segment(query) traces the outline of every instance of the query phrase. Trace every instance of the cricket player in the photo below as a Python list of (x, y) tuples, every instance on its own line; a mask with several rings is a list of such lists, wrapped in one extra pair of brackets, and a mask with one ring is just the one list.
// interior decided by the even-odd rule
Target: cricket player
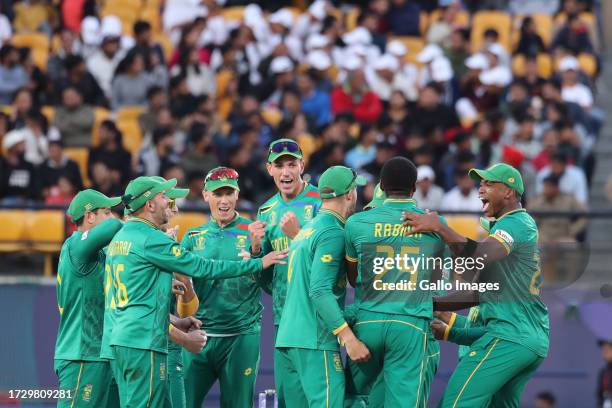
[(174, 240), (161, 231), (160, 227), (168, 222), (168, 199), (166, 192), (176, 186), (176, 179), (163, 182), (151, 177), (140, 177), (130, 182), (122, 199), (132, 215), (108, 246), (107, 263), (114, 277), (115, 288), (111, 302), (115, 304), (114, 321), (110, 334), (110, 344), (115, 362), (115, 373), (118, 384), (122, 407), (162, 406), (170, 403), (167, 380), (167, 355), (168, 331), (180, 330), (186, 333), (199, 327), (200, 322), (193, 318), (177, 320), (169, 314), (171, 291), (172, 271), (194, 277), (214, 279), (258, 273), (264, 268), (283, 261), (285, 253), (273, 252), (260, 259), (252, 259), (242, 262), (209, 260), (196, 255), (182, 247)]
[(472, 169), (469, 173), (472, 178), (480, 181), (480, 195), (485, 216), (494, 219), (490, 224), (489, 236), (478, 242), (466, 238), (439, 222), (435, 213), (425, 214), (405, 213), (405, 221), (416, 232), (433, 231), (440, 235), (455, 252), (463, 256), (484, 259), (485, 268), (475, 273), (472, 282), (476, 284), (485, 283), (498, 284), (498, 289), (485, 291), (478, 296), (478, 292), (456, 292), (434, 299), (436, 310), (446, 311), (480, 303), (480, 314), (485, 325), (484, 334), (471, 344), (468, 354), (461, 359), (450, 380), (440, 403), (441, 407), (472, 407), (489, 406), (518, 407), (524, 386), (547, 355), (549, 344), (549, 322), (547, 308), (540, 298), (541, 276), (539, 263), (538, 232), (536, 223), (520, 204), (524, 188), (520, 173), (513, 167), (506, 164), (496, 164), (485, 170)]
[[(415, 190), (417, 169), (412, 162), (402, 157), (394, 157), (385, 163), (381, 171), (380, 187), (387, 197), (380, 206), (352, 216), (345, 226), (346, 252), (350, 275), (357, 273), (357, 283), (361, 289), (356, 322), (354, 326), (355, 335), (365, 343), (373, 356), (368, 362), (358, 364), (348, 360), (347, 398), (354, 401), (370, 394), (373, 384), (383, 373), (384, 393), (384, 407), (415, 407), (424, 400), (423, 384), (427, 371), (429, 324), (433, 317), (431, 291), (420, 289), (418, 282), (422, 280), (432, 280), (434, 268), (424, 263), (419, 266), (409, 263), (410, 259), (440, 257), (444, 250), (444, 242), (434, 233), (413, 234), (401, 224), (402, 211), (407, 209), (424, 214), (411, 197)], [(405, 259), (400, 264), (396, 259)]]
[(285, 377), (283, 382), (285, 401), (288, 407), (330, 407), (343, 408), (345, 391), (344, 371), (339, 351), (339, 343), (346, 347), (348, 356), (356, 362), (366, 361), (370, 356), (367, 347), (355, 336), (345, 320), (343, 313), (346, 289), (346, 271), (344, 265), (344, 225), (346, 218), (354, 212), (357, 196), (356, 187), (365, 185), (365, 179), (349, 168), (335, 165), (324, 172), (319, 181), (319, 189), (323, 203), (318, 215), (305, 225), (291, 243), (289, 258), (287, 282), (288, 287), (286, 301), (279, 327), (276, 342), (278, 365), (282, 366)]
[[(266, 166), (269, 174), (274, 180), (278, 193), (265, 202), (259, 209), (256, 221), (249, 225), (249, 232), (251, 240), (251, 254), (256, 257), (274, 250), (278, 251), (288, 249), (291, 241), (298, 233), (302, 225), (314, 218), (322, 204), (317, 188), (301, 179), (304, 169), (303, 154), (298, 144), (290, 139), (280, 139), (270, 144), (268, 154)], [(270, 277), (271, 284), (263, 289), (272, 294), (275, 337), (278, 330), (287, 289), (287, 265), (276, 265)], [(277, 352), (275, 348), (275, 360), (274, 373), (279, 407), (285, 408), (282, 381), (285, 376), (281, 367), (277, 366)]]
[(110, 208), (122, 202), (120, 197), (110, 198), (95, 190), (87, 189), (78, 193), (71, 202), (67, 212), (78, 228), (64, 243), (61, 250), (58, 268), (56, 292), (60, 318), (54, 357), (54, 368), (59, 380), (59, 389), (71, 391), (71, 399), (58, 401), (58, 407), (106, 406), (108, 402), (108, 389), (111, 383), (111, 370), (108, 362), (100, 358), (100, 351), (104, 313), (104, 273), (105, 255), (103, 250), (123, 224), (112, 216)]
[[(261, 315), (263, 307), (260, 301), (260, 289), (258, 277), (253, 274), (234, 278), (214, 280), (194, 279), (194, 286), (200, 302), (196, 317), (204, 322), (203, 326), (209, 341), (200, 353), (185, 353), (185, 372), (187, 407), (200, 408), (211, 387), (218, 379), (220, 386), (222, 407), (252, 407), (254, 390), (259, 364)], [(248, 225), (252, 222), (236, 213), (236, 206), (239, 198), (238, 173), (233, 169), (219, 166), (207, 174), (203, 188), (203, 198), (210, 205), (211, 219), (203, 225), (188, 230), (182, 241), (183, 247), (205, 258), (232, 260), (241, 260), (248, 251), (250, 244)]]
[(436, 339), (449, 341), (459, 345), (458, 352), (458, 358), (461, 360), (469, 351), (470, 345), (485, 333), (485, 328), (481, 317), (479, 305), (471, 307), (467, 316), (462, 315), (454, 312), (435, 312), (437, 319), (432, 322), (430, 326)]

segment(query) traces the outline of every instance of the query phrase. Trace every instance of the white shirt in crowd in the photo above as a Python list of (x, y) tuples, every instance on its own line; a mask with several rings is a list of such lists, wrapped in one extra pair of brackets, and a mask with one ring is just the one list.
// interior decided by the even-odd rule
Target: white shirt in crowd
[(432, 185), (429, 190), (426, 196), (423, 193), (422, 189), (418, 186), (417, 187), (413, 197), (416, 201), (419, 208), (435, 211), (440, 210), (444, 196), (444, 190), (440, 187), (436, 185)]
[(577, 83), (572, 86), (563, 86), (562, 91), (562, 99), (567, 102), (571, 102), (575, 103), (579, 105), (585, 109), (590, 109), (593, 105), (593, 95), (590, 89), (582, 83)]
[(477, 189), (472, 189), (467, 196), (463, 195), (458, 186), (456, 186), (444, 195), (441, 210), (452, 211), (475, 211), (473, 212), (481, 211), (483, 204), (479, 197)]
[[(559, 180), (559, 185), (560, 191), (572, 195), (582, 204), (586, 206), (588, 203), (588, 190), (586, 177), (583, 170), (580, 168), (570, 164), (571, 165), (567, 165), (564, 172)], [(540, 195), (543, 191), (543, 180), (552, 173), (550, 166), (546, 166), (536, 174), (536, 193)]]
[(117, 66), (125, 54), (121, 50), (116, 53), (113, 58), (108, 58), (102, 50), (99, 50), (87, 60), (87, 68), (105, 94), (107, 98), (111, 98), (111, 85), (114, 73)]

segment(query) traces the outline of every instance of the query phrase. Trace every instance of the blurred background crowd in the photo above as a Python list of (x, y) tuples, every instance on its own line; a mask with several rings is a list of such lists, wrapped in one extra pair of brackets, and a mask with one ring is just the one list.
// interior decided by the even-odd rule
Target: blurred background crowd
[[(283, 136), (297, 140), (305, 153), (305, 178), (316, 184), (319, 175), (329, 166), (346, 163), (371, 180), (361, 194), (362, 203), (369, 200), (383, 162), (397, 154), (413, 159), (419, 170), (416, 197), (421, 207), (447, 211), (480, 211), (482, 205), (467, 169), (504, 161), (519, 168), (526, 182), (525, 203), (530, 209), (580, 211), (586, 208), (594, 166), (593, 147), (602, 126), (603, 114), (593, 104), (600, 67), (598, 27), (591, 0), (463, 0), (263, 1), (251, 4), (227, 0), (0, 0), (0, 141), (0, 204), (21, 207), (37, 203), (65, 206), (79, 189), (87, 185), (109, 195), (120, 195), (129, 179), (142, 174), (174, 178), (192, 191), (182, 204), (183, 209), (205, 209), (201, 196), (204, 174), (217, 165), (229, 165), (240, 172), (241, 208), (254, 209), (275, 191), (264, 167), (268, 143)], [(546, 220), (543, 237), (579, 239), (585, 220), (564, 218)]]

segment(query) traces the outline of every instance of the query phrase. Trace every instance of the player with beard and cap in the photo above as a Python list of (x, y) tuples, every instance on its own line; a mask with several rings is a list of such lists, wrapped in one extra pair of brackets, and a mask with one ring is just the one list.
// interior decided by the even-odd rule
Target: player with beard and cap
[[(348, 360), (347, 398), (353, 402), (368, 397), (381, 373), (384, 390), (384, 407), (399, 407), (414, 406), (427, 401), (426, 381), (429, 351), (428, 342), (430, 322), (433, 318), (432, 295), (430, 291), (421, 289), (417, 283), (422, 280), (431, 281), (439, 271), (426, 264), (413, 269), (413, 262), (396, 262), (397, 257), (414, 260), (422, 258), (442, 256), (445, 245), (437, 234), (413, 234), (401, 224), (402, 211), (411, 210), (420, 213), (425, 213), (411, 197), (414, 192), (417, 175), (416, 166), (404, 157), (394, 157), (386, 162), (381, 171), (380, 189), (385, 193), (386, 198), (381, 205), (350, 217), (345, 227), (346, 253), (350, 276), (357, 276), (356, 281), (360, 288), (356, 321), (354, 325), (355, 335), (365, 343), (373, 355), (369, 361), (357, 364)], [(394, 261), (390, 267), (388, 260)]]
[(357, 198), (356, 188), (365, 184), (365, 179), (353, 170), (343, 166), (334, 166), (324, 171), (319, 181), (319, 188), (323, 204), (317, 216), (311, 221), (305, 224), (291, 244), (289, 253), (287, 295), (276, 341), (278, 366), (282, 366), (285, 377), (283, 382), (285, 401), (289, 407), (344, 407), (345, 387), (344, 371), (339, 351), (339, 343), (346, 347), (349, 358), (356, 362), (367, 361), (370, 356), (368, 349), (353, 333), (343, 315), (346, 290), (346, 271), (343, 259), (345, 251), (344, 226), (347, 217), (354, 212)]
[(107, 301), (115, 305), (112, 331), (103, 333), (111, 347), (115, 363), (115, 372), (122, 406), (158, 406), (170, 403), (167, 380), (167, 352), (169, 324), (175, 327), (169, 329), (187, 331), (199, 328), (200, 322), (193, 318), (177, 319), (169, 315), (173, 271), (193, 277), (213, 279), (229, 278), (247, 274), (255, 274), (276, 263), (284, 262), (286, 254), (282, 252), (272, 252), (261, 259), (252, 259), (244, 261), (222, 261), (205, 259), (185, 249), (160, 229), (168, 220), (169, 199), (166, 192), (176, 186), (176, 179), (162, 182), (152, 177), (139, 177), (129, 183), (122, 200), (132, 215), (108, 246), (106, 265), (107, 273), (114, 276), (112, 288), (107, 294)]
[(540, 297), (541, 279), (537, 224), (521, 205), (521, 199), (524, 189), (522, 178), (518, 170), (506, 163), (492, 165), (487, 170), (471, 169), (469, 175), (480, 182), (479, 194), (483, 204), (484, 216), (494, 219), (489, 222), (489, 235), (481, 241), (474, 241), (459, 234), (439, 221), (436, 213), (422, 214), (407, 211), (404, 215), (406, 225), (411, 227), (415, 233), (434, 232), (443, 238), (456, 256), (483, 260), (483, 268), (477, 269), (471, 278), (466, 276), (463, 280), (478, 285), (485, 283), (498, 285), (498, 290), (490, 290), (480, 293), (476, 290), (452, 292), (444, 296), (434, 298), (434, 309), (444, 311), (457, 310), (480, 303), (480, 313), (484, 326), (470, 330), (472, 340), (468, 354), (461, 359), (449, 381), (439, 407), (456, 407), (493, 406), (518, 407), (524, 386), (548, 354), (549, 340), (549, 322), (547, 309)]
[[(292, 139), (280, 139), (270, 144), (266, 166), (269, 174), (274, 180), (278, 192), (260, 207), (257, 216), (257, 220), (249, 225), (249, 233), (251, 241), (251, 254), (256, 257), (274, 250), (279, 251), (289, 248), (290, 242), (298, 233), (302, 225), (311, 220), (315, 217), (321, 205), (321, 199), (317, 188), (302, 179), (304, 168), (303, 155), (299, 145)], [(272, 271), (266, 271), (269, 284), (264, 286), (265, 291), (272, 294), (275, 332), (275, 340), (281, 318), (287, 290), (287, 265), (276, 265)], [(285, 408), (282, 382), (285, 377), (281, 367), (277, 365), (277, 352), (275, 348), (275, 360), (274, 373), (279, 407)]]

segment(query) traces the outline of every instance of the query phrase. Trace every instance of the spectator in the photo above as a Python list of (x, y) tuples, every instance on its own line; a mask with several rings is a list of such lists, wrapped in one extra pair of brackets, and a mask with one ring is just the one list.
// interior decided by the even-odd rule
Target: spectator
[(293, 117), (284, 119), (278, 126), (277, 134), (282, 135), (283, 137), (292, 139), (297, 141), (302, 151), (304, 164), (308, 167), (310, 157), (317, 147), (317, 143), (312, 135), (308, 131), (308, 126), (305, 115), (301, 112)]
[(158, 86), (153, 86), (147, 90), (147, 99), (148, 103), (146, 111), (140, 115), (138, 120), (143, 135), (150, 134), (156, 126), (156, 122), (159, 112), (169, 106), (168, 97), (164, 89)]
[(535, 56), (540, 53), (545, 51), (544, 43), (541, 37), (537, 32), (535, 21), (531, 16), (526, 16), (521, 23), (519, 42), (515, 51), (516, 54), (522, 54), (526, 56)]
[(543, 182), (545, 178), (552, 174), (559, 177), (559, 183), (560, 191), (565, 193), (572, 194), (580, 204), (586, 206), (588, 202), (588, 191), (586, 178), (583, 170), (569, 163), (566, 154), (557, 151), (551, 158), (551, 163), (538, 172), (536, 178), (536, 194), (543, 194)]
[(3, 149), (5, 153), (0, 159), (0, 199), (3, 204), (8, 205), (14, 204), (25, 205), (36, 198), (38, 190), (36, 184), (36, 175), (34, 165), (25, 159), (26, 143), (26, 139), (23, 131), (11, 131), (4, 136), (2, 143)]
[(184, 77), (186, 82), (187, 89), (191, 95), (195, 96), (208, 95), (214, 95), (216, 84), (214, 71), (206, 64), (200, 63), (198, 48), (192, 48), (184, 52), (180, 57), (179, 64), (174, 66), (170, 71), (171, 75)]
[(362, 166), (362, 170), (370, 175), (374, 179), (378, 179), (384, 163), (395, 155), (395, 150), (393, 146), (388, 141), (385, 141), (377, 143), (376, 148), (376, 154), (375, 159), (368, 163)]
[(205, 178), (203, 173), (199, 171), (196, 171), (191, 173), (187, 173), (186, 179), (189, 192), (185, 198), (178, 200), (179, 207), (184, 210), (199, 211), (208, 210), (208, 205), (202, 198), (202, 192)]
[(115, 72), (111, 87), (112, 93), (111, 107), (115, 110), (125, 106), (145, 106), (147, 101), (147, 93), (148, 89), (155, 85), (165, 88), (167, 84), (167, 73), (165, 67), (159, 65), (153, 69), (152, 73), (147, 73), (144, 69), (144, 60), (141, 54), (135, 51), (130, 51), (119, 64)]
[(331, 95), (331, 102), (332, 112), (336, 115), (340, 113), (349, 113), (353, 115), (357, 121), (368, 124), (374, 124), (378, 119), (382, 113), (383, 107), (381, 102), (377, 95), (368, 88), (363, 71), (356, 69), (348, 71), (347, 78), (343, 84), (336, 86)]
[(391, 6), (388, 12), (387, 19), (391, 34), (398, 36), (413, 36), (420, 37), (420, 17), (421, 7), (413, 0), (391, 0)]
[(186, 153), (182, 158), (180, 163), (185, 174), (191, 174), (199, 171), (203, 174), (207, 174), (212, 169), (220, 165), (213, 150), (212, 141), (205, 125), (196, 123), (191, 127), (188, 138), (189, 142), (189, 148)]
[[(544, 212), (581, 212), (586, 210), (584, 206), (576, 200), (574, 196), (570, 194), (561, 192), (559, 185), (559, 176), (551, 174), (543, 179), (543, 191), (529, 203), (529, 207), (530, 211)], [(576, 242), (579, 236), (585, 229), (588, 222), (586, 218), (580, 217), (579, 218), (566, 216), (552, 217), (536, 217), (539, 233), (540, 242), (545, 243), (572, 242)]]
[(415, 85), (413, 80), (405, 76), (400, 69), (399, 61), (393, 56), (389, 54), (385, 54), (377, 58), (372, 65), (374, 71), (369, 77), (369, 83), (370, 87), (384, 103), (389, 101), (393, 92), (397, 90), (401, 91), (407, 99), (415, 92)]
[(43, 71), (35, 65), (33, 58), (32, 53), (30, 48), (22, 48), (19, 50), (20, 58), (20, 63), (28, 77), (28, 81), (26, 87), (32, 92), (35, 102), (35, 104), (40, 106), (46, 104), (47, 78)]
[(457, 170), (455, 173), (455, 180), (456, 186), (444, 195), (441, 206), (441, 210), (446, 211), (454, 211), (477, 212), (482, 211), (482, 202), (479, 197), (474, 181), (465, 171)]
[(539, 392), (536, 396), (535, 404), (535, 408), (555, 408), (555, 405), (556, 399), (552, 393), (548, 391)]
[(94, 112), (93, 107), (83, 104), (83, 99), (78, 89), (72, 86), (67, 86), (62, 93), (62, 105), (56, 109), (54, 119), (54, 124), (58, 129), (66, 146), (71, 147), (87, 147), (91, 146), (92, 134), (92, 128), (94, 121)]
[(535, 140), (534, 134), (535, 118), (531, 115), (526, 113), (521, 115), (518, 120), (518, 129), (513, 138), (513, 144), (515, 148), (522, 152), (526, 159), (530, 161), (536, 157), (541, 152), (542, 148), (541, 144)]
[(538, 155), (532, 160), (532, 164), (535, 170), (539, 171), (550, 164), (551, 158), (557, 150), (559, 143), (559, 132), (557, 128), (551, 127), (544, 131), (541, 142), (542, 144), (542, 149)]
[(316, 75), (311, 69), (309, 71), (299, 76), (297, 84), (301, 94), (301, 110), (306, 116), (309, 122), (314, 125), (314, 128), (319, 128), (328, 124), (333, 119), (331, 109), (331, 102), (329, 93), (324, 92), (316, 87), (317, 79)]
[(440, 210), (444, 196), (444, 190), (435, 184), (435, 174), (432, 168), (427, 165), (420, 165), (417, 169), (417, 177), (416, 190), (413, 196), (420, 208), (428, 209), (433, 211)]
[(1, 46), (9, 42), (13, 34), (12, 31), (11, 23), (9, 19), (4, 11), (0, 9), (0, 46)]
[(526, 84), (530, 96), (542, 96), (542, 89), (547, 80), (540, 76), (538, 64), (537, 57), (533, 56), (527, 56), (525, 59), (525, 75), (517, 80), (519, 80)]
[(294, 65), (291, 59), (286, 56), (279, 56), (271, 60), (269, 71), (269, 79), (265, 80), (258, 88), (258, 99), (262, 102), (262, 106), (266, 109), (278, 109), (280, 105), (283, 91), (288, 86), (293, 85), (295, 79), (294, 70)]
[(481, 53), (485, 53), (488, 51), (495, 50), (495, 53), (498, 58), (498, 63), (504, 66), (509, 67), (511, 64), (510, 56), (508, 54), (505, 50), (504, 46), (499, 42), (500, 38), (499, 34), (497, 30), (493, 28), (487, 28), (483, 34), (483, 45), (480, 51)]
[(50, 190), (58, 190), (58, 185), (61, 178), (66, 178), (77, 191), (83, 190), (83, 184), (79, 168), (77, 163), (66, 156), (63, 149), (64, 146), (61, 140), (49, 141), (49, 157), (41, 166), (39, 170), (40, 181), (43, 191), (43, 197), (54, 195), (58, 192)]
[(329, 167), (337, 165), (343, 165), (345, 161), (344, 149), (342, 144), (336, 141), (332, 141), (325, 144), (311, 156), (310, 164), (306, 172), (310, 175), (312, 181), (317, 181), (321, 174)]
[(473, 127), (473, 147), (476, 152), (476, 163), (478, 168), (487, 168), (491, 163), (498, 162), (498, 155), (497, 148), (493, 140), (493, 127), (490, 120), (487, 118), (484, 119), (475, 123)]
[[(25, 136), (26, 146), (25, 159), (36, 166), (37, 166), (47, 159), (48, 155), (48, 144), (49, 140), (48, 133), (48, 123), (46, 118), (40, 111), (33, 109), (28, 112), (26, 119), (26, 126), (20, 130)], [(59, 139), (59, 134), (54, 134), (52, 138), (55, 139)]]
[(110, 173), (110, 177), (113, 184), (125, 186), (132, 177), (132, 168), (131, 170), (132, 156), (124, 147), (122, 143), (123, 136), (112, 120), (106, 120), (101, 123), (99, 130), (99, 141), (98, 146), (90, 148), (88, 162), (88, 174), (90, 179), (93, 179), (93, 165), (99, 162), (104, 164)]
[(50, 83), (56, 83), (62, 78), (66, 76), (65, 59), (70, 55), (75, 54), (79, 54), (80, 49), (76, 33), (67, 28), (64, 28), (59, 35), (60, 41), (60, 47), (52, 54), (50, 56), (47, 63), (47, 75)]
[(175, 141), (172, 129), (167, 127), (158, 128), (153, 131), (152, 140), (153, 144), (144, 148), (140, 151), (137, 172), (138, 175), (151, 176), (158, 176), (162, 174), (166, 168), (179, 162), (179, 158), (174, 151)]
[(136, 44), (133, 49), (143, 55), (147, 71), (151, 71), (157, 64), (165, 65), (165, 57), (160, 44), (154, 42), (151, 24), (147, 21), (139, 20), (133, 24), (133, 30)]
[(347, 152), (345, 161), (347, 166), (355, 169), (359, 169), (371, 162), (376, 158), (376, 151), (377, 153), (376, 143), (378, 142), (379, 134), (376, 128), (368, 125), (364, 125), (360, 127), (359, 142), (356, 146)]
[(587, 111), (591, 109), (593, 105), (593, 95), (590, 89), (585, 85), (578, 81), (578, 75), (579, 65), (577, 59), (571, 56), (569, 56), (562, 59), (559, 64), (559, 70), (561, 73), (561, 82), (562, 90), (561, 94), (563, 101), (576, 103), (577, 104)]
[(110, 169), (102, 162), (94, 162), (92, 165), (92, 188), (110, 197), (122, 196), (124, 190), (121, 185), (115, 182)]
[(468, 29), (464, 28), (460, 28), (454, 30), (450, 36), (449, 44), (445, 49), (445, 55), (450, 61), (453, 71), (458, 78), (462, 78), (467, 71), (468, 70), (465, 63), (470, 54), (469, 48), (470, 46), (470, 33)]
[(28, 89), (24, 87), (17, 90), (12, 99), (11, 110), (11, 127), (16, 129), (23, 128), (25, 125), (27, 113), (33, 108), (34, 104), (32, 93)]
[(69, 178), (64, 176), (60, 176), (55, 186), (50, 187), (48, 194), (44, 197), (44, 202), (46, 206), (61, 206), (65, 207), (68, 206), (76, 194), (78, 190)]
[(601, 347), (603, 360), (605, 365), (600, 370), (598, 374), (597, 391), (597, 403), (598, 408), (606, 408), (612, 405), (612, 339), (603, 339), (598, 341), (599, 346)]
[(87, 68), (105, 94), (106, 98), (111, 99), (111, 86), (113, 75), (122, 57), (122, 53), (120, 51), (120, 38), (113, 36), (104, 36), (99, 50), (87, 60)]
[[(66, 76), (59, 81), (57, 89), (62, 90), (68, 86), (72, 86), (80, 90), (83, 97), (84, 102), (89, 105), (98, 106), (107, 106), (107, 102), (104, 93), (92, 75), (87, 71), (84, 59), (78, 55), (70, 55), (65, 58)], [(61, 103), (61, 100), (57, 100), (57, 104)], [(58, 99), (61, 94), (61, 92), (58, 92)]]
[(427, 43), (434, 43), (443, 46), (448, 46), (450, 38), (453, 32), (454, 26), (455, 26), (454, 21), (460, 9), (460, 2), (452, 2), (451, 4), (440, 7), (440, 15), (437, 21), (433, 21), (429, 26), (426, 37), (427, 39)]
[(228, 166), (239, 172), (239, 182), (241, 200), (254, 204), (260, 202), (270, 189), (269, 178), (259, 165), (256, 159), (253, 159), (251, 150), (247, 146), (239, 145), (230, 148)]
[(577, 14), (570, 14), (565, 23), (559, 30), (553, 39), (551, 45), (551, 51), (561, 53), (569, 53), (575, 55), (582, 53), (593, 53), (594, 49), (589, 34), (589, 30), (585, 23), (581, 20)]
[(181, 119), (194, 112), (196, 108), (196, 97), (191, 93), (187, 81), (187, 79), (184, 75), (180, 74), (174, 77), (170, 81), (170, 108), (173, 116), (178, 119)]
[[(441, 98), (443, 91), (440, 85), (432, 82), (428, 84), (421, 90), (417, 103), (410, 116), (410, 120), (413, 126), (422, 133), (435, 128), (439, 128), (443, 131), (453, 128), (459, 127), (459, 120), (454, 109), (441, 103)], [(432, 140), (430, 141), (436, 144), (438, 143)]]
[(26, 85), (28, 80), (28, 76), (26, 72), (19, 63), (19, 51), (13, 46), (9, 44), (4, 44), (0, 50), (0, 105), (7, 105), (10, 103), (14, 93), (20, 88)]

